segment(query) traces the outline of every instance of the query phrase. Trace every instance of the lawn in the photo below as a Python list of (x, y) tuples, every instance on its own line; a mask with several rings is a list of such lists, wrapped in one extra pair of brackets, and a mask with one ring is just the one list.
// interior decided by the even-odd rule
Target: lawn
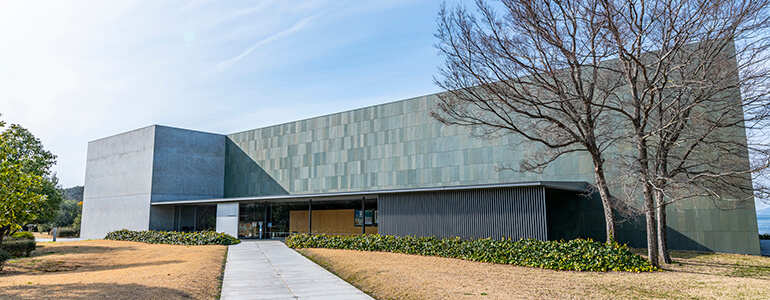
[(667, 271), (643, 273), (611, 272), (602, 273), (592, 272), (558, 271), (516, 266), (474, 262), (454, 259), (392, 253), (321, 249), (303, 249), (299, 251), (354, 285), (378, 299), (458, 299), (468, 298), (491, 299), (566, 299), (570, 298), (587, 299), (667, 298), (744, 299), (770, 299), (770, 258), (742, 255), (704, 253), (688, 251), (673, 251), (675, 264), (662, 266)]
[(14, 258), (6, 262), (4, 269), (0, 273), (0, 299), (112, 298), (123, 299), (167, 299), (182, 298), (209, 299), (217, 297), (226, 250), (226, 246), (194, 246), (160, 245), (132, 242), (97, 240), (71, 242), (38, 243), (38, 247), (29, 258)]

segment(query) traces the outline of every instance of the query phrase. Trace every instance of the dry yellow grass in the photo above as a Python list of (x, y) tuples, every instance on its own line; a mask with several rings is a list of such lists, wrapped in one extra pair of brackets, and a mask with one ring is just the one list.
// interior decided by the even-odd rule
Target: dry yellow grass
[(132, 242), (92, 240), (72, 242), (38, 243), (38, 248), (30, 258), (10, 259), (0, 273), (0, 299), (51, 299), (74, 298), (144, 299), (177, 299), (181, 298), (210, 299), (215, 297), (218, 292), (219, 283), (226, 247), (222, 246), (194, 246), (156, 245)]
[(32, 233), (36, 239), (52, 239), (52, 235), (51, 235), (47, 233), (34, 232)]
[(674, 252), (676, 264), (664, 266), (666, 272), (640, 273), (610, 272), (606, 273), (546, 270), (533, 268), (466, 261), (453, 259), (391, 253), (320, 249), (304, 249), (299, 251), (378, 299), (459, 299), (468, 298), (491, 299), (630, 299), (662, 298), (675, 299), (689, 298), (720, 299), (770, 299), (770, 258), (743, 255), (715, 254), (679, 251)]

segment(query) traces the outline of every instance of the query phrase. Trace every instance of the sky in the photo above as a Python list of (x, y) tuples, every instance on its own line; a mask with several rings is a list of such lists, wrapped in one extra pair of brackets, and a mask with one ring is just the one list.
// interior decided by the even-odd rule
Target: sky
[(439, 1), (137, 1), (112, 1), (3, 1), (0, 5), (0, 112), (4, 121), (22, 125), (40, 139), (46, 148), (58, 156), (54, 170), (65, 188), (84, 184), (88, 141), (155, 124), (225, 134), (439, 92), (432, 79), (442, 61), (433, 45)]
[[(65, 188), (84, 184), (87, 142), (154, 124), (225, 134), (440, 92), (432, 80), (442, 62), (435, 45), (436, 18), (440, 0), (336, 1), (142, 1), (134, 0), (84, 1), (0, 1), (0, 91), (0, 119), (22, 125), (40, 139), (47, 149), (58, 156), (54, 170)], [(766, 204), (758, 203), (758, 208), (768, 208)]]

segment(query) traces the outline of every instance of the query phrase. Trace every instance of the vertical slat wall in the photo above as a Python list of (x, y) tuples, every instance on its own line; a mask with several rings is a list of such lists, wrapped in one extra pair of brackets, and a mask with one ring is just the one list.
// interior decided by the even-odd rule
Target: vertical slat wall
[(419, 236), (458, 237), (465, 239), (490, 237), (529, 238), (547, 240), (547, 226), (544, 187), (526, 187), (520, 188), (482, 189), (476, 190), (389, 194), (378, 195), (379, 234), (404, 236), (411, 235)]

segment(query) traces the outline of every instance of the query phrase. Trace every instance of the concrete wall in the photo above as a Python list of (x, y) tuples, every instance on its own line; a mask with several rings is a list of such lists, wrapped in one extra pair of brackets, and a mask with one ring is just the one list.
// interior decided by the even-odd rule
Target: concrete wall
[(217, 203), (216, 222), (216, 232), (220, 232), (228, 234), (237, 238), (238, 234), (238, 227), (239, 205), (236, 201), (232, 203)]
[[(223, 198), (224, 184), (225, 136), (221, 135), (161, 126), (155, 126), (155, 135), (151, 197), (151, 202), (200, 199)], [(153, 230), (174, 230), (173, 210), (160, 206), (154, 206), (151, 211), (150, 226)], [(171, 222), (167, 219), (171, 217)]]
[(149, 229), (150, 213), (150, 197), (152, 182), (152, 169), (155, 127), (151, 126), (90, 142), (88, 147), (81, 230), (81, 237), (94, 238), (103, 238), (108, 232), (125, 228), (133, 230), (145, 230)]
[(173, 230), (175, 216), (173, 206), (150, 206), (150, 202), (212, 198), (222, 198), (223, 194), (225, 137), (220, 135), (154, 125), (89, 143), (84, 196), (84, 206), (81, 236), (85, 237), (100, 238), (110, 231), (126, 228), (133, 230)]
[(224, 186), (225, 135), (223, 135), (180, 129), (162, 126), (155, 126), (155, 137), (152, 182), (152, 192), (151, 201), (156, 202), (198, 199), (222, 198)]

